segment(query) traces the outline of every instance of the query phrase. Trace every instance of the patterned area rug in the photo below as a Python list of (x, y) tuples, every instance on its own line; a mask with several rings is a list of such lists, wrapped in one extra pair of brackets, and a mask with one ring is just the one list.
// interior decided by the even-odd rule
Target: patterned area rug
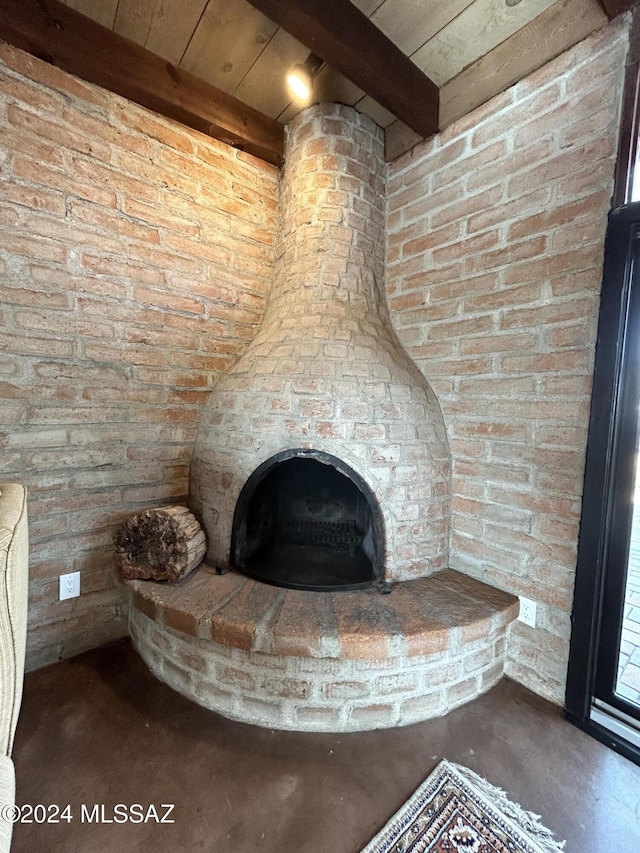
[(540, 824), (538, 816), (524, 810), (518, 805), (511, 802), (503, 791), (494, 787), (471, 770), (443, 760), (409, 800), (361, 853), (557, 853), (564, 848), (564, 843), (556, 842), (549, 831)]

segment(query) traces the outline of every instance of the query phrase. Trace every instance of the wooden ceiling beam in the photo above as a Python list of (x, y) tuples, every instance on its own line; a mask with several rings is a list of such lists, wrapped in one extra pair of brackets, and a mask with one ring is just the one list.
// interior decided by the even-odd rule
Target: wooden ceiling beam
[(607, 24), (606, 14), (595, 0), (556, 0), (558, 1), (445, 84), (441, 90), (440, 125), (442, 129), (523, 78), (590, 35), (594, 31)]
[[(440, 88), (440, 129), (461, 118), (591, 34), (607, 24), (607, 17), (598, 0), (558, 0), (554, 4), (446, 83)], [(387, 162), (392, 161), (412, 148), (420, 140), (403, 124), (397, 121), (386, 128), (385, 151)]]
[(420, 136), (429, 137), (438, 131), (439, 88), (409, 59), (355, 6), (348, 0), (248, 0), (251, 4), (368, 94)]
[(0, 37), (11, 44), (68, 72), (120, 95), (134, 102), (274, 164), (280, 164), (283, 157), (284, 134), (282, 125), (213, 86), (178, 68), (147, 50), (75, 11), (57, 0), (0, 0)]

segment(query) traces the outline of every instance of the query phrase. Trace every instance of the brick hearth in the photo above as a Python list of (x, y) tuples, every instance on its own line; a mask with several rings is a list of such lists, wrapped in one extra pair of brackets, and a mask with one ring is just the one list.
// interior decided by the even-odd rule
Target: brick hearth
[(234, 719), (280, 728), (313, 731), (349, 731), (404, 725), (444, 714), (492, 687), (503, 675), (506, 631), (519, 612), (517, 598), (452, 570), (395, 585), (389, 596), (373, 591), (321, 593), (271, 587), (233, 573), (219, 576), (207, 565), (176, 586), (142, 581), (126, 582), (131, 596), (130, 629), (136, 648), (158, 678), (195, 701)]

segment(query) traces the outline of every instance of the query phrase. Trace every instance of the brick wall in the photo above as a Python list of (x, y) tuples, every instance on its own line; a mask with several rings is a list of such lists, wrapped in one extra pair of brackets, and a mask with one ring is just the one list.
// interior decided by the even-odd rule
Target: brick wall
[[(0, 480), (19, 480), (29, 487), (32, 542), (29, 665), (36, 666), (127, 633), (110, 570), (112, 532), (122, 519), (141, 507), (184, 499), (197, 415), (209, 387), (255, 335), (272, 270), (277, 196), (276, 170), (0, 44), (0, 437)], [(440, 397), (455, 463), (451, 566), (539, 602), (538, 628), (518, 625), (509, 642), (508, 673), (556, 702), (563, 699), (605, 220), (610, 200), (627, 35), (625, 22), (619, 20), (389, 166), (387, 287), (393, 320), (400, 337)], [(57, 603), (57, 575), (80, 569), (83, 593), (79, 599)]]
[(611, 197), (627, 39), (627, 22), (618, 20), (390, 165), (388, 181), (388, 293), (393, 321), (401, 339), (439, 396), (447, 426), (453, 459), (452, 567), (539, 602), (537, 629), (516, 623), (509, 642), (507, 673), (556, 702), (563, 702), (596, 328), (606, 219)]
[[(277, 206), (277, 170), (62, 72), (0, 43), (0, 445), (0, 480), (19, 480), (29, 487), (31, 551), (30, 605), (28, 666), (37, 666), (127, 633), (111, 573), (111, 544), (114, 527), (142, 506), (185, 500), (190, 455), (199, 408), (214, 379), (245, 349), (261, 319), (266, 288), (271, 280)], [(82, 572), (82, 596), (69, 601), (57, 602), (57, 575), (76, 569)]]

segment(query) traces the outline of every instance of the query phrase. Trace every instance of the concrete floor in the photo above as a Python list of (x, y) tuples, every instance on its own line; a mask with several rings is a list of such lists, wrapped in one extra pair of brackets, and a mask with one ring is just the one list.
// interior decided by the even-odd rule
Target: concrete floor
[[(481, 698), (443, 718), (400, 729), (344, 735), (306, 734), (272, 731), (229, 721), (192, 703), (155, 680), (125, 641), (27, 675), (14, 753), (17, 773), (18, 803), (70, 805), (71, 822), (15, 825), (13, 850), (77, 853), (208, 851), (216, 853), (357, 853), (444, 757), (467, 765), (504, 790), (524, 807), (537, 813), (558, 838), (567, 840), (566, 853), (602, 853), (609, 850), (640, 851), (640, 769), (567, 723), (558, 709), (506, 679)], [(174, 804), (173, 823), (82, 823), (82, 805), (104, 804), (107, 819), (116, 803), (149, 805)]]

